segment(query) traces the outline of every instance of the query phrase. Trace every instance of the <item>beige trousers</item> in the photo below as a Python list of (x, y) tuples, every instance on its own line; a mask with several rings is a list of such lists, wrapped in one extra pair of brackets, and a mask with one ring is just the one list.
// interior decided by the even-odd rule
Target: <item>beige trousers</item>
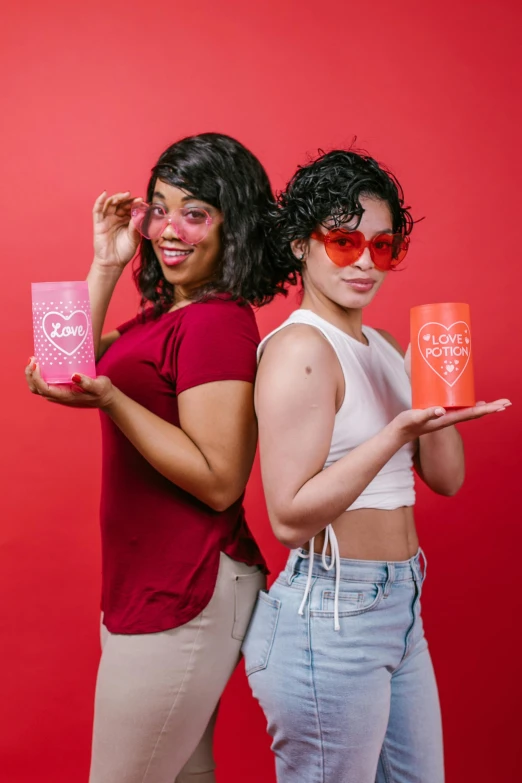
[(102, 627), (102, 654), (97, 681), (90, 783), (215, 783), (212, 740), (219, 699), (239, 659), (241, 646), (259, 590), (265, 586), (265, 577), (258, 568), (238, 563), (221, 553), (218, 577), (213, 597), (201, 614), (183, 626), (164, 632), (135, 635), (112, 634)]

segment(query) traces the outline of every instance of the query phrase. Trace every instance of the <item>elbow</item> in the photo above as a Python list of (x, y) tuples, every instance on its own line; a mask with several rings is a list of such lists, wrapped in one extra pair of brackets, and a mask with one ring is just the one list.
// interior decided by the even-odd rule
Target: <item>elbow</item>
[[(241, 477), (224, 475), (216, 470), (211, 470), (206, 472), (204, 477), (199, 478), (198, 483), (185, 488), (194, 497), (213, 511), (220, 513), (224, 512), (241, 499), (245, 491), (246, 485), (246, 481)], [(175, 479), (170, 479), (175, 483)]]
[(226, 511), (235, 501), (230, 502), (224, 498), (219, 498), (215, 497), (205, 501), (208, 506), (214, 511), (218, 513), (222, 513)]
[(446, 497), (455, 497), (462, 487), (464, 482), (464, 476), (460, 476), (462, 477), (457, 477), (436, 488), (435, 491), (440, 495)]
[(462, 484), (454, 485), (446, 487), (441, 490), (437, 493), (447, 498), (453, 497), (457, 495), (461, 488)]
[(458, 492), (458, 488), (448, 487), (438, 487), (433, 489), (437, 495), (448, 498), (454, 497)]
[[(295, 498), (291, 497), (267, 498), (267, 510), (271, 526), (276, 539), (287, 548), (291, 550), (301, 548), (307, 544), (311, 537), (310, 532), (311, 520), (300, 506), (296, 507)], [(313, 514), (314, 522), (317, 522), (317, 515)], [(314, 523), (314, 529), (318, 529)]]
[(278, 541), (289, 549), (295, 549), (303, 547), (307, 543), (308, 539), (299, 528), (287, 522), (270, 515), (270, 519), (273, 531)]
[(244, 488), (240, 490), (236, 487), (217, 487), (200, 499), (214, 511), (220, 513), (224, 512), (240, 499), (244, 491)]
[(216, 495), (201, 497), (199, 499), (206, 504), (209, 508), (218, 513), (221, 513), (225, 511), (232, 505), (234, 501), (232, 499), (231, 501), (223, 495)]

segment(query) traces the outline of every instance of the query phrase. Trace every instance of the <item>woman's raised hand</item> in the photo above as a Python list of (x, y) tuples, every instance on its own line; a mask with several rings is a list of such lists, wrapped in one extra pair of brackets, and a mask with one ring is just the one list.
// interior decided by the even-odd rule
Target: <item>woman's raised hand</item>
[(129, 191), (108, 196), (105, 190), (96, 200), (93, 208), (94, 242), (95, 260), (103, 266), (123, 269), (136, 253), (140, 240), (140, 234), (130, 221), (132, 204), (141, 202), (142, 198), (133, 198)]

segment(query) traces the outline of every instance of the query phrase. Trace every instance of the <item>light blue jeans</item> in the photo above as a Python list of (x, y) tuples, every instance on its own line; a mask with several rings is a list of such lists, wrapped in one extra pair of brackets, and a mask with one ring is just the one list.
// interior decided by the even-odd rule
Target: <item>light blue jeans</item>
[[(437, 687), (420, 614), (420, 598), (424, 575), (421, 552), (404, 562), (381, 562), (340, 559), (338, 613), (340, 629), (334, 630), (335, 566), (327, 571), (317, 554), (310, 573), (307, 553), (298, 549), (291, 554), (286, 567), (268, 593), (261, 591), (243, 647), (247, 673), (253, 693), (265, 713), (276, 759), (277, 783), (444, 783), (441, 721)], [(302, 616), (298, 614), (308, 581), (310, 588)]]

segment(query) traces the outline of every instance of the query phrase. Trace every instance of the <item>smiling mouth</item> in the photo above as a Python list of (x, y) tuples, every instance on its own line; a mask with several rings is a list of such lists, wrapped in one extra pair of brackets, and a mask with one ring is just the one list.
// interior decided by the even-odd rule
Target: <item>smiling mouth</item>
[(181, 249), (176, 249), (163, 247), (159, 246), (161, 251), (163, 260), (166, 265), (177, 265), (183, 261), (193, 252), (193, 248)]

